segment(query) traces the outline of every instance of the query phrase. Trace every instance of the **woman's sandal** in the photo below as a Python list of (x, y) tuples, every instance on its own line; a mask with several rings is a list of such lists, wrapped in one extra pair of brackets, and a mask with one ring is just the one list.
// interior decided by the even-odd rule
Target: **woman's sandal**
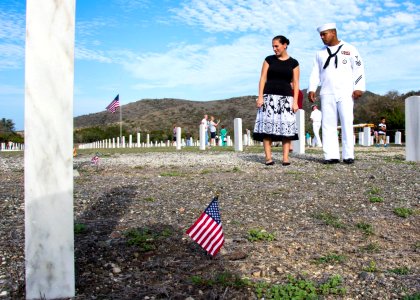
[(290, 162), (283, 162), (282, 165), (285, 166), (289, 166), (290, 164)]
[(268, 161), (270, 162), (265, 162), (266, 167), (267, 166), (273, 165), (276, 163), (273, 161)]

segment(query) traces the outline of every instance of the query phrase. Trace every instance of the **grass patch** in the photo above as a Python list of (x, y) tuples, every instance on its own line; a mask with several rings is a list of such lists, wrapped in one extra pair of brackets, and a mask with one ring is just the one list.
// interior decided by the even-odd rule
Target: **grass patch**
[(357, 223), (356, 226), (359, 229), (366, 235), (370, 235), (374, 234), (373, 226), (371, 224), (360, 222), (362, 223)]
[(242, 278), (235, 274), (233, 274), (229, 272), (222, 272), (224, 273), (217, 274), (214, 278), (208, 279), (206, 279), (200, 276), (192, 276), (190, 280), (193, 284), (197, 285), (206, 286), (212, 286), (235, 287), (241, 287), (250, 286), (252, 285), (250, 280)]
[(406, 218), (410, 216), (414, 213), (412, 209), (403, 207), (398, 207), (400, 208), (396, 208), (392, 211), (398, 216), (404, 218)]
[(322, 221), (327, 225), (332, 226), (335, 228), (344, 228), (345, 226), (338, 217), (330, 213), (320, 213), (313, 216), (315, 217), (315, 218)]
[(156, 200), (152, 197), (147, 197), (143, 199), (145, 202), (153, 202)]
[(420, 293), (415, 293), (415, 294), (404, 296), (405, 297), (401, 299), (405, 300), (420, 300)]
[(380, 193), (380, 189), (376, 187), (372, 187), (368, 192), (369, 195), (378, 195)]
[(363, 270), (363, 271), (370, 272), (370, 273), (377, 272), (378, 270), (377, 265), (376, 267), (376, 262), (374, 261), (370, 261), (368, 266), (364, 267)]
[(271, 241), (275, 240), (275, 236), (274, 235), (269, 233), (263, 229), (252, 229), (248, 231), (248, 235), (247, 237), (248, 241), (252, 242), (263, 241)]
[(292, 276), (288, 276), (288, 282), (282, 285), (274, 284), (270, 284), (262, 282), (255, 284), (255, 289), (258, 299), (308, 299), (318, 299), (322, 296), (331, 295), (343, 295), (346, 293), (346, 289), (342, 285), (343, 282), (340, 276), (336, 275), (327, 280), (325, 283), (319, 284), (309, 280), (295, 278)]
[(316, 259), (315, 262), (318, 264), (329, 264), (340, 263), (344, 261), (345, 260), (345, 256), (333, 253), (331, 253)]
[(160, 231), (155, 232), (148, 228), (133, 228), (128, 230), (123, 234), (126, 238), (129, 245), (137, 246), (141, 252), (146, 252), (151, 251), (156, 249), (156, 243), (163, 239), (171, 236), (173, 232), (169, 229), (164, 229)]
[(382, 197), (378, 196), (371, 196), (369, 199), (370, 202), (373, 203), (382, 203), (384, 201)]
[(235, 172), (239, 172), (240, 170), (240, 168), (236, 166), (234, 167), (233, 167), (232, 171)]
[(87, 232), (87, 226), (85, 224), (79, 223), (75, 223), (74, 226), (74, 234), (83, 234)]
[(409, 268), (404, 266), (405, 267), (401, 267), (388, 270), (388, 272), (393, 273), (399, 275), (408, 275), (410, 273), (410, 269)]

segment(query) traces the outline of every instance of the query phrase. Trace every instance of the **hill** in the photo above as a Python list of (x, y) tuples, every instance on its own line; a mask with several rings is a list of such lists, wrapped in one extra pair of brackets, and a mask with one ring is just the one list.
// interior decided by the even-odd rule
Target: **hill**
[[(123, 125), (125, 132), (134, 134), (137, 132), (158, 133), (171, 137), (173, 125), (180, 126), (184, 132), (190, 132), (194, 138), (198, 138), (198, 130), (200, 122), (204, 114), (212, 115), (221, 120), (220, 125), (225, 125), (229, 132), (233, 132), (233, 119), (240, 117), (243, 121), (243, 128), (253, 129), (256, 114), (255, 95), (250, 95), (222, 100), (206, 101), (193, 101), (167, 98), (161, 99), (143, 99), (122, 106)], [(409, 96), (420, 93), (420, 92), (412, 92), (400, 95), (396, 92), (390, 92), (383, 96), (378, 95), (367, 91), (361, 98), (355, 102), (355, 123), (376, 123), (381, 115), (385, 115), (388, 119), (389, 128), (404, 129), (404, 99)], [(75, 131), (85, 128), (114, 126), (119, 124), (119, 113), (111, 113), (107, 111), (75, 117), (74, 122)], [(309, 117), (312, 103), (307, 100), (307, 93), (304, 89), (304, 107), (308, 129), (310, 129)]]

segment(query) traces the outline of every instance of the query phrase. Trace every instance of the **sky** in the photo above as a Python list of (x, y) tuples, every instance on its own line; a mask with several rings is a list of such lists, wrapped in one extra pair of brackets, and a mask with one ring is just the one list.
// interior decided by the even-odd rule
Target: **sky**
[[(357, 47), (365, 64), (368, 91), (383, 95), (390, 91), (402, 93), (420, 90), (420, 6), (419, 0), (257, 0), (106, 0), (76, 0), (74, 93), (73, 114), (77, 116), (103, 111), (118, 93), (122, 105), (144, 99), (174, 98), (198, 101), (219, 100), (240, 96), (257, 95), (260, 72), (265, 57), (272, 54), (271, 39), (277, 35), (285, 35), (290, 41), (287, 53), (299, 61), (301, 74), (300, 79), (301, 90), (307, 88), (315, 52), (323, 46), (316, 28), (325, 23), (336, 22), (339, 39), (350, 43)], [(0, 118), (12, 119), (17, 130), (24, 130), (25, 34), (26, 2), (21, 0), (0, 0)]]

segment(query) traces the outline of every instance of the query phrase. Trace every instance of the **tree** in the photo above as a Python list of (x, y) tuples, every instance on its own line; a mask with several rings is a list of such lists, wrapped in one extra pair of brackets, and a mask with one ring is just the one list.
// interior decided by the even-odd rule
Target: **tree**
[(3, 133), (10, 133), (15, 131), (15, 125), (13, 121), (14, 120), (3, 118), (1, 119), (0, 128), (0, 132)]

